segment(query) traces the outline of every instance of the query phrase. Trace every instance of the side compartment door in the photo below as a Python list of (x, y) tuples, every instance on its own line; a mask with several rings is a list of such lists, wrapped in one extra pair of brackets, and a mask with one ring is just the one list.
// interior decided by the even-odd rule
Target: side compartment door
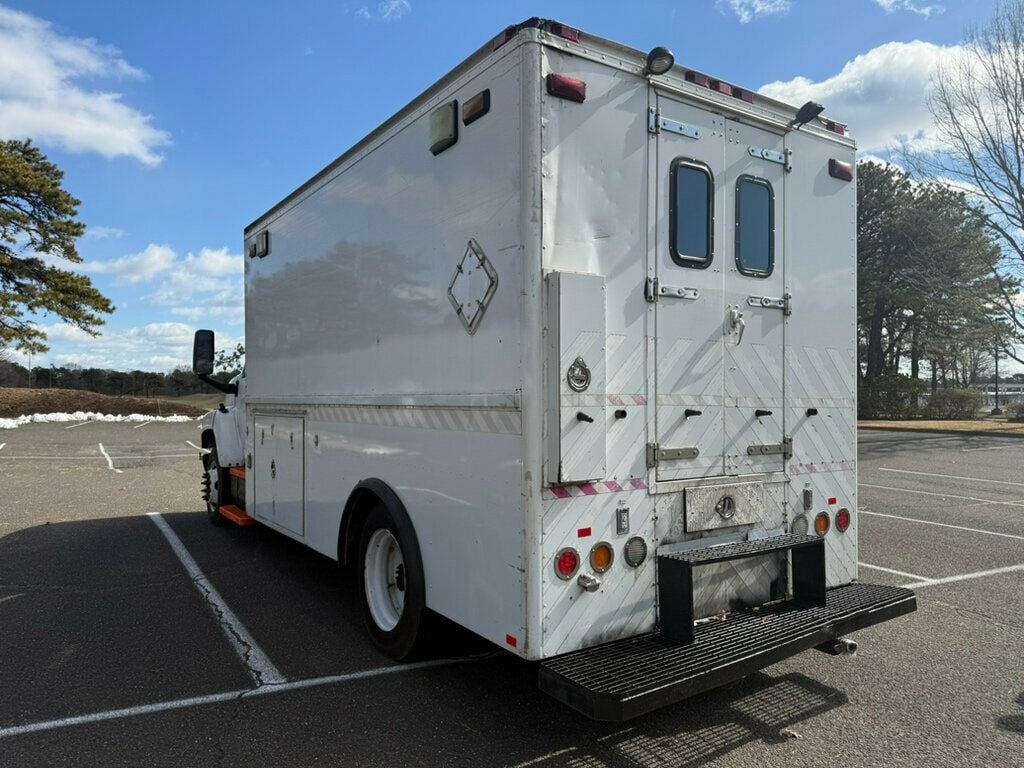
[(724, 473), (723, 310), (723, 235), (720, 217), (724, 183), (719, 177), (724, 151), (724, 118), (657, 94), (657, 115), (652, 115), (657, 133), (656, 149), (655, 244), (656, 283), (648, 286), (648, 299), (656, 302), (655, 378), (656, 386), (655, 420), (657, 443), (647, 449), (654, 450), (658, 481), (716, 476)]
[(254, 418), (254, 447), (253, 456), (254, 492), (254, 517), (301, 537), (304, 533), (304, 418), (300, 416), (288, 416), (256, 414)]
[(721, 258), (725, 274), (725, 438), (726, 474), (735, 475), (780, 471), (785, 467), (783, 376), (784, 362), (784, 339), (788, 308), (784, 275), (784, 220), (785, 149), (783, 136), (731, 120), (726, 121), (724, 200), (725, 235)]

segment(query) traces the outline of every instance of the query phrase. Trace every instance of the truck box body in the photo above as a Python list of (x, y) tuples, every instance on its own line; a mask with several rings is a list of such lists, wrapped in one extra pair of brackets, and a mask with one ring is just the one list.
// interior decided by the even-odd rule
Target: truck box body
[[(259, 521), (333, 558), (350, 559), (344, 514), (356, 484), (373, 477), (392, 489), (407, 510), (420, 545), (428, 607), (526, 659), (542, 659), (658, 630), (660, 554), (815, 530), (815, 516), (824, 511), (831, 523), (823, 537), (827, 587), (846, 585), (857, 579), (855, 184), (835, 172), (853, 165), (856, 145), (834, 124), (791, 125), (796, 110), (675, 66), (662, 76), (644, 75), (644, 54), (552, 23), (529, 23), (509, 29), (245, 230), (246, 371), (235, 407), (244, 410), (245, 446), (220, 462), (247, 466), (245, 509)], [(783, 599), (794, 590), (786, 550), (702, 566), (693, 573), (693, 619)], [(579, 555), (579, 574), (559, 574), (559, 554), (569, 547)], [(609, 543), (613, 561), (600, 571), (588, 559), (598, 542)], [(486, 98), (490, 109), (465, 124), (465, 110)], [(848, 512), (846, 531), (834, 524), (840, 509)]]

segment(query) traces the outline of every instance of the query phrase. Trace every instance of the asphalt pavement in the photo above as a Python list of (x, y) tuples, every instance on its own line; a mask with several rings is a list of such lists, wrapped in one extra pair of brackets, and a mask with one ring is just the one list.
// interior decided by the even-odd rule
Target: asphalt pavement
[[(806, 652), (730, 686), (620, 725), (590, 722), (537, 690), (536, 668), (464, 633), (450, 632), (445, 654), (414, 666), (393, 664), (375, 651), (364, 635), (355, 583), (331, 561), (265, 528), (210, 527), (199, 499), (196, 424), (32, 424), (0, 435), (0, 766), (223, 766), (292, 765), (399, 766), (837, 766), (1024, 766), (1024, 439), (866, 431), (860, 435), (860, 574), (862, 581), (917, 585), (918, 612), (855, 634), (861, 648), (853, 659)], [(156, 522), (154, 512), (168, 525), (170, 539)], [(176, 545), (195, 568), (190, 575)]]

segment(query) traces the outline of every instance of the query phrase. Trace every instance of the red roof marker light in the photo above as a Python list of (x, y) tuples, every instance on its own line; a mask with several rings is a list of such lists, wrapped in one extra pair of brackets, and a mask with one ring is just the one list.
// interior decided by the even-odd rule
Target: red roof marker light
[(553, 96), (583, 104), (586, 98), (586, 84), (584, 81), (557, 74), (552, 73), (547, 75), (546, 81), (547, 87), (547, 93)]

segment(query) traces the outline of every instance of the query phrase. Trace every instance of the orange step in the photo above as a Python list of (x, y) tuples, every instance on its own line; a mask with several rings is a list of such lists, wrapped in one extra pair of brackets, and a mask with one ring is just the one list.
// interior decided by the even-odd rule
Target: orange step
[(230, 467), (229, 470), (229, 475), (240, 478), (244, 480), (246, 476), (246, 471), (245, 467)]
[(240, 526), (247, 526), (255, 524), (257, 521), (252, 517), (248, 516), (244, 510), (234, 505), (224, 505), (219, 508), (220, 515)]

